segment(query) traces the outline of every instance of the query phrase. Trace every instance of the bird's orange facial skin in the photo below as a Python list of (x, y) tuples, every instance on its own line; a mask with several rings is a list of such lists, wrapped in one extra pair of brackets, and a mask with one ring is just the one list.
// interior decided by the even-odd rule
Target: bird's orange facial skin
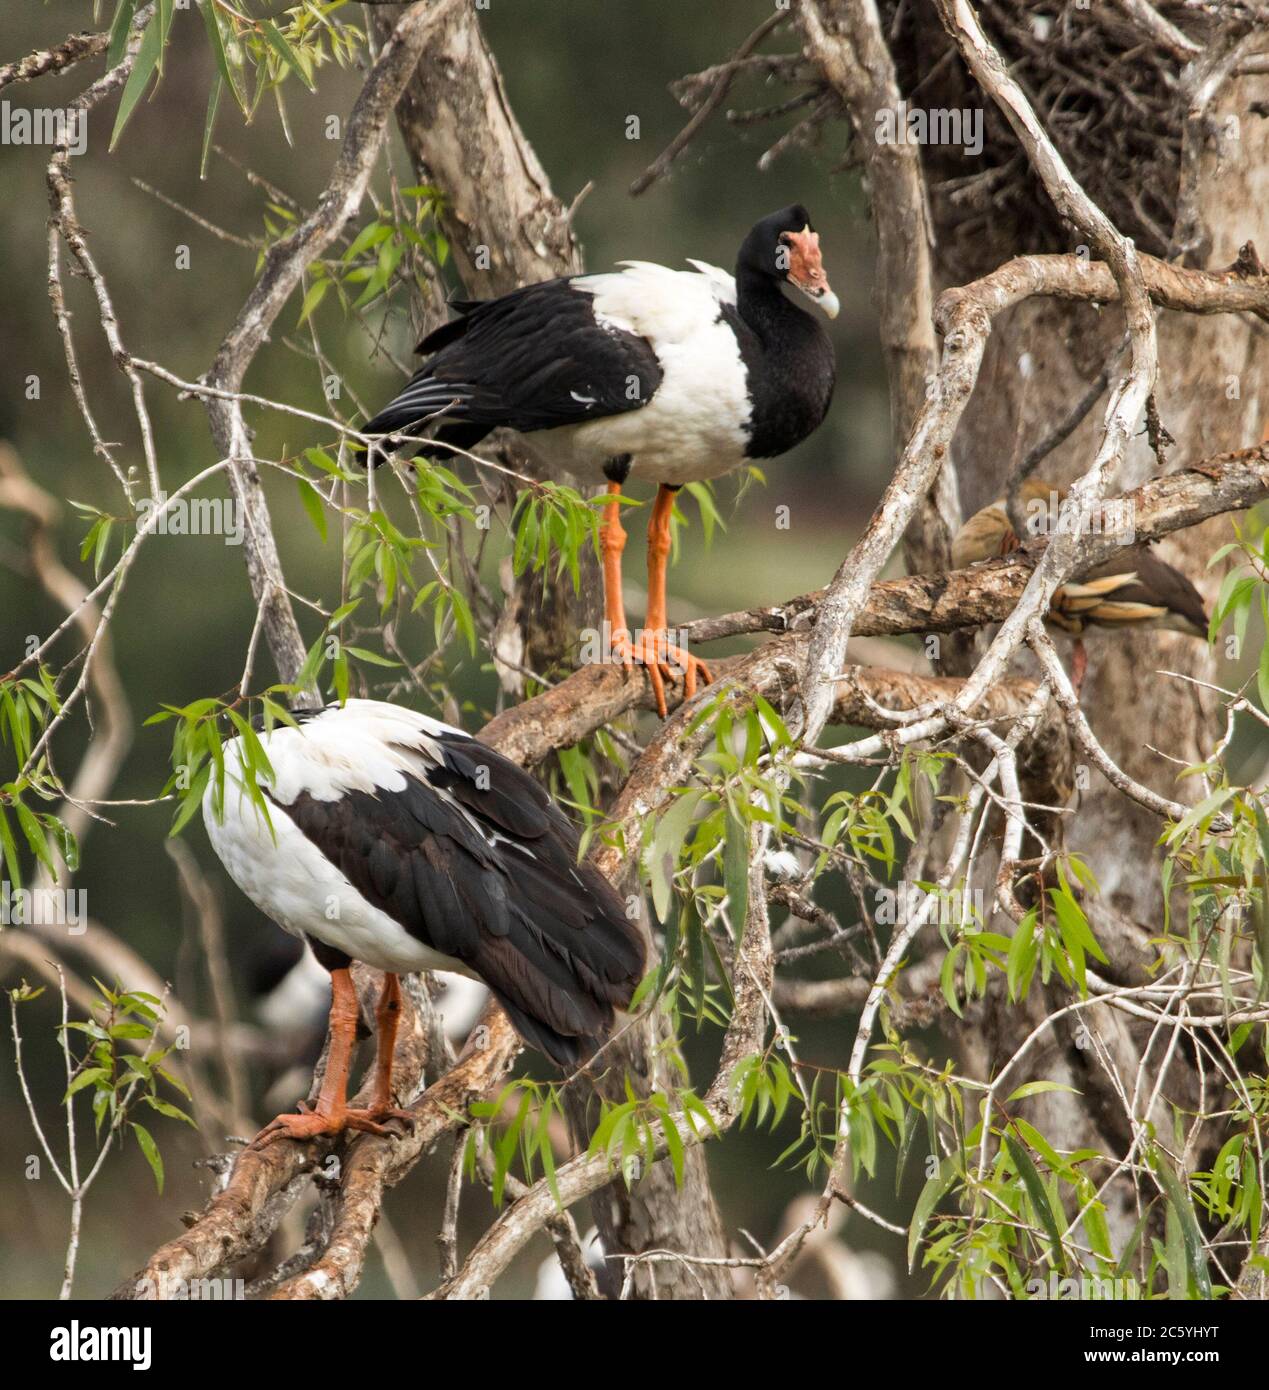
[(830, 318), (836, 317), (839, 307), (837, 298), (832, 292), (822, 261), (818, 235), (807, 226), (802, 232), (784, 232), (780, 238), (787, 261), (786, 275), (789, 283), (808, 297)]
[(823, 267), (819, 243), (819, 234), (808, 229), (801, 232), (784, 233), (782, 239), (788, 248), (788, 278), (798, 288), (813, 295), (829, 288), (827, 277)]

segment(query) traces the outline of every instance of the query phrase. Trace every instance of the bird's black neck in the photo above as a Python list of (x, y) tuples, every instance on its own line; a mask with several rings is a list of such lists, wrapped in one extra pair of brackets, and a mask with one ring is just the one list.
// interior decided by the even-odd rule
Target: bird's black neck
[(790, 301), (773, 278), (746, 266), (738, 266), (736, 272), (737, 308), (741, 317), (757, 336), (764, 347), (769, 349), (779, 343), (798, 343), (822, 334), (820, 327), (809, 315)]
[(785, 297), (777, 281), (755, 270), (737, 266), (736, 330), (741, 353), (747, 370), (749, 391), (753, 404), (748, 455), (757, 458), (775, 457), (795, 445), (819, 426), (827, 410), (836, 378), (832, 344), (820, 323)]

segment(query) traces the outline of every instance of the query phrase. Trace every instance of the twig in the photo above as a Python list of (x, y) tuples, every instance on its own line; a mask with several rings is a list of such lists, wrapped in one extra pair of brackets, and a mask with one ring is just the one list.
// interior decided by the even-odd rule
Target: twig
[(687, 123), (648, 168), (631, 183), (629, 190), (631, 196), (638, 196), (664, 175), (712, 113), (721, 103), (744, 60), (766, 37), (788, 18), (788, 11), (778, 9), (751, 32), (729, 62), (722, 67), (711, 90)]

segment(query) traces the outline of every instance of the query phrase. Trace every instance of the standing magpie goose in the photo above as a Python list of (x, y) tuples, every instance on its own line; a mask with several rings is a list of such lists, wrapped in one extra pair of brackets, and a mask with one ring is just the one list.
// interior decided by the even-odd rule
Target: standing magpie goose
[[(204, 797), (203, 816), (211, 844), (233, 879), (261, 910), (292, 935), (307, 938), (331, 976), (330, 1045), (326, 1073), (315, 1109), (277, 1117), (255, 1140), (260, 1145), (281, 1134), (303, 1139), (353, 1128), (382, 1133), (385, 1118), (412, 1118), (392, 1103), (392, 1060), (400, 1003), (399, 973), (436, 969), (466, 974), (488, 985), (525, 1041), (569, 1069), (589, 1056), (612, 1029), (615, 1009), (627, 1007), (644, 969), (644, 943), (616, 891), (592, 865), (577, 862), (578, 832), (527, 772), (460, 730), (394, 704), (353, 698), (345, 704), (296, 714), (297, 727), (279, 726), (260, 735), (273, 775), (259, 780), (271, 813), (267, 821), (244, 790), (240, 739), (226, 743), (223, 816), (217, 814), (212, 787)], [(366, 1109), (349, 1109), (345, 1096), (359, 1010), (349, 968), (355, 959), (387, 972), (376, 1015), (378, 1043), (374, 1100)]]
[[(739, 251), (735, 276), (696, 260), (688, 272), (630, 260), (618, 271), (548, 280), (488, 301), (459, 301), (457, 318), (425, 337), (416, 350), (428, 357), (403, 391), (363, 427), (364, 434), (389, 436), (384, 447), (400, 449), (406, 437), (427, 438), (419, 452), (438, 455), (448, 445), (470, 450), (497, 426), (519, 431), (548, 468), (607, 483), (609, 497), (600, 534), (607, 620), (614, 655), (628, 670), (636, 660), (648, 667), (661, 717), (666, 715), (664, 684), (672, 664), (683, 673), (686, 696), (711, 677), (704, 664), (667, 640), (665, 579), (674, 493), (684, 483), (718, 477), (750, 460), (778, 457), (812, 434), (826, 415), (836, 380), (831, 340), (811, 311), (834, 319), (840, 306), (823, 269), (818, 237), (804, 207), (795, 204), (760, 220), (748, 233)], [(626, 539), (616, 498), (629, 478), (658, 484), (648, 531), (648, 603), (644, 631), (636, 640), (627, 628), (621, 590), (621, 557)]]

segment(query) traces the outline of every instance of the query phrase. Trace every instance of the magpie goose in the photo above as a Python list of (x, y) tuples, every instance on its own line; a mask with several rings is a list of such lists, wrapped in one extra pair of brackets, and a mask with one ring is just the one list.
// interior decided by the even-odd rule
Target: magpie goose
[[(1087, 627), (1168, 629), (1207, 639), (1209, 621), (1202, 596), (1185, 574), (1158, 558), (1146, 544), (1126, 547), (1077, 581), (1064, 584), (1054, 592), (1046, 622), (1076, 637), (1072, 674), (1077, 690), (1082, 683), (1088, 661), (1081, 637)], [(1011, 553), (1021, 545), (1008, 515), (1006, 498), (999, 498), (970, 518), (952, 540), (952, 560), (957, 568)], [(1025, 513), (1038, 506), (1051, 524), (1060, 524), (1060, 517), (1052, 518), (1050, 509), (1064, 500), (1064, 491), (1041, 479), (1031, 478), (1023, 482), (1019, 495)]]
[[(592, 1053), (612, 1027), (615, 1009), (627, 1007), (644, 968), (644, 943), (616, 891), (592, 865), (577, 862), (578, 833), (538, 783), (521, 768), (460, 730), (394, 704), (353, 698), (344, 705), (296, 714), (297, 727), (280, 726), (259, 735), (273, 771), (259, 782), (271, 812), (267, 821), (244, 790), (240, 739), (226, 743), (224, 813), (218, 816), (210, 787), (202, 811), (211, 844), (233, 879), (260, 909), (292, 935), (307, 938), (331, 976), (330, 1047), (325, 1078), (315, 1110), (280, 1116), (261, 1132), (257, 1144), (283, 1134), (302, 1139), (352, 1128), (382, 1133), (386, 1117), (411, 1118), (393, 1105), (391, 1067), (400, 999), (399, 973), (432, 969), (453, 971), (485, 982), (523, 1038), (561, 1066), (574, 1067)], [(366, 1109), (348, 1109), (346, 1090), (357, 1021), (357, 1003), (349, 966), (357, 959), (386, 972), (377, 1014), (378, 1050), (374, 1104)]]
[[(490, 301), (457, 301), (458, 317), (424, 338), (416, 350), (428, 357), (403, 391), (363, 427), (364, 434), (389, 436), (385, 448), (402, 448), (403, 436), (426, 439), (419, 452), (440, 455), (448, 444), (470, 450), (497, 426), (519, 431), (547, 468), (607, 484), (608, 496), (601, 533), (606, 615), (614, 657), (629, 670), (635, 660), (648, 667), (661, 717), (666, 715), (664, 685), (671, 663), (682, 672), (687, 697), (710, 675), (704, 664), (667, 640), (665, 577), (674, 493), (684, 483), (717, 477), (749, 461), (782, 455), (818, 428), (828, 410), (836, 377), (831, 340), (810, 311), (834, 318), (840, 308), (823, 269), (818, 239), (805, 208), (795, 204), (760, 220), (748, 233), (739, 251), (735, 276), (697, 260), (689, 272), (631, 260), (618, 271), (562, 278), (531, 285)], [(658, 484), (648, 532), (648, 603), (644, 632), (635, 640), (626, 624), (621, 589), (621, 556), (626, 540), (617, 499), (629, 478)]]

